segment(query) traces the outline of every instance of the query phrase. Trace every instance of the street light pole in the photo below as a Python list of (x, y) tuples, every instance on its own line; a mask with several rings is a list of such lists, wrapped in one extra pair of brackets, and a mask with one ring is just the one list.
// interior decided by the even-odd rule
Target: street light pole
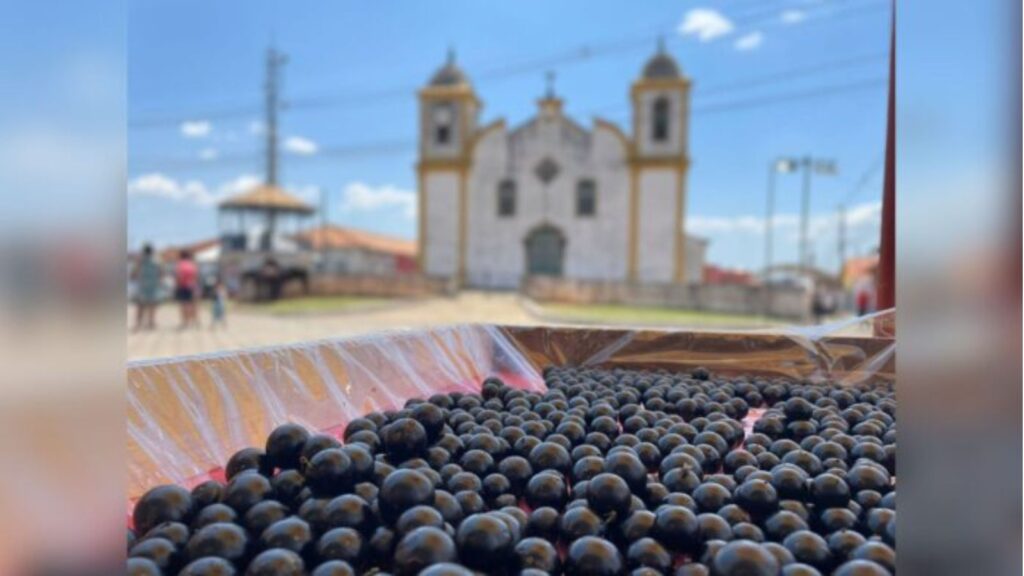
[(773, 160), (768, 167), (766, 210), (765, 227), (765, 251), (764, 274), (766, 282), (773, 262), (773, 244), (774, 210), (776, 179), (778, 173), (792, 173), (798, 168), (798, 160), (791, 158), (780, 157)]
[(799, 265), (802, 273), (806, 276), (807, 270), (808, 248), (807, 244), (808, 238), (809, 204), (810, 197), (811, 177), (812, 161), (810, 156), (805, 156), (802, 160), (802, 166), (804, 173), (801, 203), (801, 216), (799, 246)]
[(805, 276), (809, 271), (810, 263), (808, 237), (809, 215), (809, 204), (810, 200), (812, 171), (824, 175), (836, 175), (836, 164), (834, 160), (828, 159), (816, 159), (808, 155), (802, 158), (801, 165), (804, 171), (804, 176), (801, 205), (800, 241), (799, 252), (799, 266), (801, 271)]
[(765, 258), (763, 274), (763, 284), (765, 288), (764, 312), (767, 316), (771, 309), (769, 280), (773, 263), (773, 246), (774, 210), (776, 179), (778, 173), (792, 173), (798, 165), (797, 161), (791, 158), (777, 158), (769, 163), (768, 170), (765, 229)]

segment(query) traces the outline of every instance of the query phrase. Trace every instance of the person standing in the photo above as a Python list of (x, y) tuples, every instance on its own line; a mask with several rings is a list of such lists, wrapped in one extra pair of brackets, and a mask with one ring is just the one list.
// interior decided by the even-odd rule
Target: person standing
[(133, 273), (132, 278), (136, 284), (136, 319), (134, 331), (155, 330), (155, 317), (159, 299), (159, 293), (163, 274), (160, 264), (156, 261), (152, 245), (147, 243), (142, 248), (140, 259)]
[(198, 295), (198, 268), (192, 258), (191, 252), (187, 250), (182, 250), (175, 268), (175, 298), (179, 304), (181, 315), (180, 329), (199, 326), (196, 302)]
[(812, 313), (814, 318), (815, 324), (822, 324), (825, 317), (828, 311), (827, 306), (825, 289), (821, 287), (817, 287), (812, 296)]
[(874, 311), (874, 304), (875, 296), (874, 292), (875, 284), (875, 279), (872, 274), (858, 280), (854, 287), (855, 301), (858, 316), (864, 316)]
[(226, 302), (228, 294), (227, 289), (223, 281), (218, 278), (214, 284), (211, 302), (211, 330), (219, 326), (226, 328), (227, 324), (226, 319)]

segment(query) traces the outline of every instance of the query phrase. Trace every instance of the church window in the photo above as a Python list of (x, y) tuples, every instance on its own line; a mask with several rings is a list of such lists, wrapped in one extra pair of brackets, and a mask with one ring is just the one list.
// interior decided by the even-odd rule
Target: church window
[(554, 160), (549, 157), (545, 157), (535, 168), (535, 172), (538, 178), (546, 185), (550, 184), (558, 174), (560, 171), (560, 167)]
[(450, 127), (446, 125), (438, 125), (436, 133), (436, 142), (442, 145), (447, 144), (450, 140)]
[(507, 179), (499, 182), (498, 193), (498, 217), (510, 217), (515, 215), (516, 205), (516, 186), (513, 180)]
[(653, 106), (652, 123), (652, 137), (655, 142), (664, 142), (668, 140), (669, 135), (670, 113), (670, 102), (666, 96), (660, 96), (655, 99)]
[(580, 180), (577, 186), (576, 205), (576, 210), (577, 216), (592, 216), (596, 214), (596, 185), (594, 181), (590, 179)]
[(452, 125), (454, 118), (454, 114), (451, 105), (446, 103), (436, 105), (433, 111), (434, 133), (435, 143), (441, 145), (448, 144), (451, 140)]

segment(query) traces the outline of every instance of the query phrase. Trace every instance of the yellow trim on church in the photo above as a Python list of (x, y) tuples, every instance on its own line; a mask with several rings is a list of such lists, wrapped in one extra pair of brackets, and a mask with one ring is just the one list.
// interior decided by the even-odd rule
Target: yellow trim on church
[[(428, 231), (427, 206), (427, 176), (432, 173), (443, 172), (456, 172), (458, 180), (458, 250), (457, 279), (460, 287), (464, 282), (466, 274), (468, 224), (468, 174), (471, 166), (473, 150), (485, 132), (503, 124), (504, 121), (495, 122), (480, 130), (473, 130), (472, 124), (474, 117), (483, 106), (470, 85), (460, 84), (451, 86), (428, 86), (419, 91), (420, 117), (419, 161), (416, 166), (418, 177), (419, 194), (418, 203), (419, 210), (417, 242), (420, 271), (425, 273)], [(435, 101), (450, 101), (456, 105), (459, 127), (459, 151), (455, 156), (444, 158), (425, 158), (429, 108), (426, 104)]]
[(681, 90), (688, 89), (692, 86), (692, 82), (686, 77), (679, 78), (660, 78), (652, 79), (646, 78), (638, 80), (631, 85), (631, 97), (635, 98), (642, 92), (647, 91), (671, 89), (679, 89)]
[[(687, 149), (689, 122), (689, 90), (692, 84), (688, 77), (673, 78), (641, 78), (633, 83), (630, 90), (632, 105), (632, 136), (628, 136), (619, 126), (600, 118), (593, 118), (594, 127), (610, 130), (622, 144), (629, 173), (628, 256), (627, 275), (630, 282), (639, 280), (639, 254), (640, 187), (643, 170), (674, 170), (676, 176), (675, 205), (675, 230), (673, 264), (673, 279), (677, 284), (686, 282), (685, 208), (686, 194), (686, 178), (690, 165)], [(449, 86), (428, 86), (418, 92), (420, 103), (420, 160), (417, 164), (419, 195), (418, 257), (421, 271), (425, 270), (428, 231), (427, 206), (427, 176), (434, 172), (456, 172), (458, 179), (458, 248), (457, 280), (460, 287), (466, 280), (468, 242), (468, 180), (476, 147), (491, 131), (505, 129), (505, 122), (502, 118), (476, 130), (472, 122), (483, 106), (470, 84), (459, 84)], [(640, 95), (647, 91), (668, 90), (681, 92), (685, 109), (682, 114), (683, 146), (681, 153), (667, 156), (643, 156), (639, 155), (640, 117)], [(446, 100), (455, 103), (458, 109), (460, 147), (458, 153), (448, 158), (425, 159), (429, 117), (429, 102)], [(557, 114), (561, 112), (562, 100), (547, 96), (539, 101), (542, 113)]]
[[(676, 180), (674, 237), (673, 246), (673, 282), (682, 284), (686, 282), (685, 225), (685, 209), (686, 197), (685, 182), (690, 166), (690, 159), (687, 153), (689, 118), (689, 90), (692, 82), (686, 77), (674, 78), (642, 78), (633, 83), (630, 90), (630, 98), (633, 104), (632, 115), (633, 138), (629, 146), (628, 164), (630, 169), (629, 220), (628, 278), (631, 283), (639, 280), (639, 223), (640, 185), (642, 173), (646, 169), (657, 170), (669, 169), (675, 171)], [(680, 154), (661, 156), (643, 156), (639, 153), (640, 147), (639, 139), (642, 131), (640, 125), (640, 96), (645, 92), (666, 90), (676, 91), (682, 94), (683, 106), (681, 122), (683, 149)]]

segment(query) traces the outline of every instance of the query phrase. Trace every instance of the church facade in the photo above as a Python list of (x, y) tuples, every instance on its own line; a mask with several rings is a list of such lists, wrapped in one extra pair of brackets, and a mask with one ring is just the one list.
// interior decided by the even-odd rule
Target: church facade
[(612, 123), (597, 118), (586, 128), (563, 112), (563, 102), (549, 86), (533, 118), (513, 128), (500, 119), (481, 127), (478, 121), (482, 105), (467, 77), (451, 57), (419, 93), (420, 129), (418, 173), (420, 266), (426, 275), (450, 280), (461, 286), (488, 288), (516, 288), (531, 274), (582, 280), (661, 284), (699, 282), (705, 242), (684, 234), (687, 174), (690, 163), (687, 135), (690, 83), (672, 57), (661, 48), (645, 65), (630, 91), (633, 110), (632, 130), (628, 134)]

